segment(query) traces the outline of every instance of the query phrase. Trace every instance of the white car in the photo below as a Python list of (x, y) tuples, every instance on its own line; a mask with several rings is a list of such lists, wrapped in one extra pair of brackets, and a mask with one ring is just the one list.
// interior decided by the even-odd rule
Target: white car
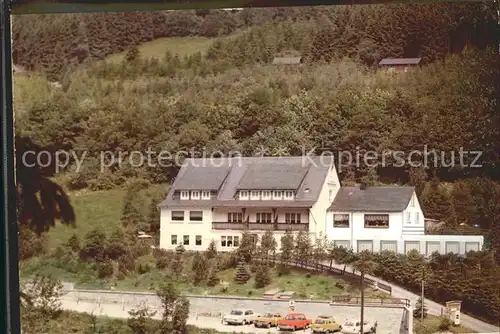
[(361, 322), (358, 320), (354, 321), (348, 320), (346, 320), (342, 326), (342, 328), (341, 332), (347, 334), (361, 334), (376, 333), (377, 325), (378, 325), (376, 321), (374, 322), (369, 321), (365, 320), (363, 326), (363, 333), (361, 333)]
[(225, 315), (222, 319), (222, 323), (224, 323), (232, 325), (242, 325), (251, 324), (255, 322), (255, 320), (260, 316), (252, 311), (254, 310), (248, 309), (233, 309), (229, 314)]

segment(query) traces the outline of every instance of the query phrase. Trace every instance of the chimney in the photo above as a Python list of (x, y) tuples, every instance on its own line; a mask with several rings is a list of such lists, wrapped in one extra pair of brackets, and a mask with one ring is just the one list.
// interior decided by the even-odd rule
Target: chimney
[(366, 182), (362, 182), (360, 185), (360, 189), (362, 190), (366, 190), (367, 186), (367, 183)]

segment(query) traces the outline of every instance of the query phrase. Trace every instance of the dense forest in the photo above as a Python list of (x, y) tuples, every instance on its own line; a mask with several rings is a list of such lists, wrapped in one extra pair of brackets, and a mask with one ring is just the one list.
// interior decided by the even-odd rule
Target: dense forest
[[(412, 184), (417, 188), (426, 217), (441, 219), (447, 223), (446, 233), (464, 233), (461, 224), (479, 226), (500, 264), (500, 185), (499, 181), (500, 105), (500, 62), (498, 54), (498, 25), (492, 3), (451, 3), (268, 9), (247, 9), (237, 12), (209, 10), (129, 13), (17, 16), (14, 21), (14, 62), (32, 71), (25, 77), (15, 77), (16, 136), (29, 139), (44, 149), (72, 151), (80, 159), (84, 157), (83, 167), (77, 171), (78, 161), (73, 155), (58, 176), (67, 189), (101, 190), (124, 186), (131, 179), (143, 179), (153, 183), (170, 183), (177, 173), (177, 166), (151, 166), (133, 167), (130, 160), (101, 169), (101, 152), (175, 152), (195, 150), (208, 152), (237, 150), (250, 155), (265, 146), (267, 155), (299, 155), (312, 150), (318, 154), (324, 151), (390, 151), (435, 150), (427, 168), (410, 168), (409, 163), (401, 167), (389, 158), (384, 167), (375, 169), (364, 166), (343, 166), (340, 175), (343, 184), (365, 182), (371, 184)], [(137, 46), (145, 41), (174, 36), (206, 36), (214, 39), (208, 50), (182, 57), (167, 51), (159, 58), (145, 58)], [(422, 57), (421, 68), (399, 75), (377, 70), (378, 61), (385, 57)], [(465, 151), (482, 151), (475, 168), (451, 166), (461, 161), (457, 154), (461, 148)], [(271, 65), (275, 55), (302, 55), (305, 61), (301, 65), (284, 67)], [(106, 55), (127, 51), (124, 61), (105, 61)], [(61, 189), (45, 180), (56, 198), (65, 199)], [(17, 178), (29, 185), (31, 179), (19, 175), (28, 169), (20, 169)], [(71, 209), (65, 208), (68, 221), (73, 221)], [(474, 156), (465, 156), (465, 164), (472, 164)], [(38, 199), (32, 194), (29, 208)], [(48, 81), (60, 81), (60, 88)]]

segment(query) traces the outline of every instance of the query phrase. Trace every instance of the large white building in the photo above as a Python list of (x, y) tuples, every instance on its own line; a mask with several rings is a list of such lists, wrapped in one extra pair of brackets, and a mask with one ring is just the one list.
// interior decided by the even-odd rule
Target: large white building
[(483, 236), (433, 235), (425, 234), (423, 213), (413, 187), (368, 187), (364, 189), (348, 187), (341, 187), (332, 157), (317, 157), (292, 157), (189, 159), (183, 164), (165, 200), (160, 204), (161, 220), (160, 248), (173, 249), (181, 243), (187, 250), (205, 250), (213, 239), (219, 250), (232, 250), (239, 246), (242, 232), (246, 229), (260, 238), (267, 230), (273, 231), (279, 248), (281, 238), (287, 230), (292, 232), (307, 231), (313, 239), (325, 235), (337, 245), (352, 248), (355, 252), (367, 249), (372, 251), (391, 250), (401, 253), (416, 249), (426, 256), (434, 252), (463, 254), (472, 250), (481, 250), (483, 243)]

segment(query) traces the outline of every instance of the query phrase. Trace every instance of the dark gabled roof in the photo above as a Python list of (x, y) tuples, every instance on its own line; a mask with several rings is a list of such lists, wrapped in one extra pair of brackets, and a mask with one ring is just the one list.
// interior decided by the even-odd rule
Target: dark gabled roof
[(384, 58), (386, 59), (382, 59), (379, 63), (379, 65), (417, 65), (421, 62), (421, 58)]
[(302, 63), (302, 57), (275, 57), (273, 60), (272, 64), (277, 65), (285, 64), (287, 65), (294, 64), (298, 64)]
[(229, 172), (229, 166), (223, 166), (221, 167), (208, 165), (204, 166), (195, 164), (189, 168), (184, 170), (184, 173), (178, 175), (176, 184), (176, 188), (180, 190), (218, 190), (225, 178)]
[(239, 183), (236, 189), (242, 189), (246, 190), (250, 189), (261, 190), (297, 190), (308, 170), (308, 166), (304, 166), (300, 164), (289, 163), (292, 161), (287, 161), (279, 162), (273, 163), (262, 163), (249, 165)]
[[(283, 207), (310, 207), (316, 202), (333, 162), (333, 157), (236, 157), (234, 158), (199, 159), (187, 159), (181, 168), (166, 198), (159, 206), (176, 207), (190, 205), (208, 207), (243, 205), (250, 206), (273, 205)], [(255, 190), (292, 189), (296, 191), (295, 200), (289, 201), (285, 200), (279, 201), (243, 201), (235, 200), (235, 196), (238, 189)], [(185, 190), (215, 190), (219, 190), (216, 199), (201, 201), (181, 201), (173, 198), (174, 191)]]
[(329, 211), (341, 212), (401, 212), (407, 207), (414, 192), (414, 187), (408, 187), (368, 187), (363, 190), (353, 187), (341, 187), (338, 192), (332, 204), (329, 209)]

